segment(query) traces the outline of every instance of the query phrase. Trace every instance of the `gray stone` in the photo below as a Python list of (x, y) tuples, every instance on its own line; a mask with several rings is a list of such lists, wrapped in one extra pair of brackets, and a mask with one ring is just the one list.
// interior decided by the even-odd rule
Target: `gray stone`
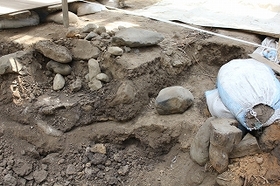
[(70, 89), (72, 92), (76, 92), (80, 90), (82, 87), (82, 80), (79, 78), (78, 78), (71, 84), (70, 85)]
[(23, 56), (25, 53), (24, 51), (21, 51), (14, 53), (2, 56), (1, 58), (0, 56), (0, 75), (2, 75), (8, 73), (13, 73), (11, 72), (19, 73), (23, 68), (23, 66), (20, 61), (19, 58)]
[(59, 157), (59, 153), (52, 153), (50, 154), (49, 154), (45, 157), (42, 159), (42, 163), (49, 165), (53, 163), (57, 164), (55, 163), (58, 161)]
[(227, 170), (229, 162), (228, 152), (227, 152), (220, 148), (215, 146), (210, 143), (209, 152), (209, 156), (210, 162), (213, 168), (219, 173), (221, 173)]
[(52, 60), (50, 61), (46, 64), (46, 68), (51, 71), (57, 74), (66, 75), (67, 75), (71, 74), (71, 70), (72, 70), (70, 66), (71, 65), (59, 63)]
[(118, 174), (123, 175), (121, 176), (125, 176), (128, 172), (129, 170), (129, 166), (128, 165), (124, 165), (126, 166), (122, 166), (118, 171)]
[(77, 60), (87, 60), (93, 58), (97, 58), (99, 56), (100, 52), (100, 50), (90, 42), (86, 40), (80, 39), (73, 39), (71, 43), (74, 46), (71, 49), (72, 55), (73, 53), (73, 58)]
[(17, 181), (15, 177), (14, 177), (10, 174), (6, 174), (8, 175), (5, 175), (3, 179), (4, 183), (4, 185), (11, 186), (16, 186), (17, 185)]
[(156, 109), (158, 113), (162, 115), (173, 114), (182, 113), (184, 112), (193, 104), (194, 98), (191, 92), (183, 87), (179, 86), (171, 86), (173, 87), (168, 87), (161, 90), (156, 98), (155, 103)]
[(89, 33), (93, 31), (97, 28), (99, 27), (95, 24), (93, 23), (88, 23), (87, 25), (82, 28), (82, 32), (85, 33)]
[(56, 74), (53, 81), (53, 90), (58, 90), (62, 89), (65, 85), (65, 81), (64, 77), (60, 74)]
[(119, 47), (108, 47), (108, 53), (109, 53), (116, 56), (121, 56), (123, 54), (123, 50)]
[(124, 45), (130, 47), (139, 47), (152, 46), (157, 44), (163, 40), (164, 38), (164, 36), (156, 32), (142, 29), (138, 28), (124, 28), (126, 29), (121, 29), (121, 30), (117, 32), (113, 38), (113, 43), (115, 43), (119, 45)]
[(36, 183), (38, 183), (38, 184), (46, 180), (47, 176), (48, 176), (48, 172), (44, 170), (37, 170), (33, 172), (33, 177)]
[(37, 50), (44, 55), (44, 56), (49, 58), (55, 61), (62, 63), (68, 63), (72, 61), (72, 56), (70, 52), (66, 47), (62, 46), (56, 44), (51, 41), (47, 40), (43, 40), (38, 42), (34, 45), (34, 46), (36, 50)]
[(94, 59), (90, 59), (88, 62), (88, 66), (89, 72), (88, 76), (89, 80), (90, 81), (96, 77), (100, 72), (101, 74), (101, 70), (99, 64), (99, 62), (98, 61)]
[(250, 155), (253, 155), (261, 152), (260, 147), (259, 147), (257, 139), (249, 133), (247, 133), (245, 137), (241, 140), (241, 142), (234, 146), (233, 150), (230, 152), (229, 157), (230, 158), (238, 158)]
[(20, 176), (25, 176), (29, 174), (30, 173), (31, 173), (33, 167), (31, 163), (28, 162), (21, 159), (17, 159), (15, 162), (15, 164), (13, 166), (13, 171)]
[[(54, 22), (58, 24), (63, 24), (63, 13), (61, 12), (58, 12), (51, 14), (47, 16), (46, 21), (50, 22)], [(71, 24), (77, 23), (79, 19), (77, 15), (69, 11), (68, 14), (69, 19), (69, 23), (73, 23)]]
[(112, 103), (112, 105), (125, 104), (131, 103), (134, 99), (136, 94), (136, 89), (133, 83), (134, 82), (127, 80), (129, 81), (124, 81), (119, 87), (117, 91), (116, 96), (113, 100)]
[(89, 14), (93, 14), (104, 10), (108, 10), (107, 9), (105, 6), (98, 3), (90, 2), (92, 3), (87, 3), (79, 4), (79, 7), (77, 9), (77, 15), (80, 16)]
[(102, 33), (106, 33), (106, 27), (102, 26), (99, 26), (96, 30), (95, 28), (95, 33), (99, 34), (100, 36)]
[(99, 35), (94, 32), (89, 32), (91, 33), (87, 34), (85, 38), (83, 39), (88, 40), (90, 41), (91, 39), (96, 37), (97, 36)]
[(238, 123), (237, 121), (233, 119), (219, 118), (212, 121), (211, 122), (211, 126), (210, 143), (215, 146), (222, 149), (226, 152), (228, 153), (232, 151), (234, 146), (235, 145), (236, 145), (241, 142), (242, 136), (242, 131), (238, 128), (235, 126), (239, 124)]
[(93, 80), (92, 78), (88, 84), (89, 87), (91, 91), (95, 91), (100, 89), (101, 87), (102, 89), (102, 84), (100, 80), (98, 80), (95, 78), (93, 78)]
[(206, 120), (199, 129), (197, 133), (194, 138), (190, 148), (190, 155), (192, 159), (200, 165), (204, 165), (208, 162), (209, 158), (209, 154), (210, 136), (210, 122), (216, 118), (212, 117)]
[(97, 153), (93, 154), (93, 155), (90, 160), (91, 160), (92, 164), (96, 165), (101, 164), (105, 164), (106, 160), (107, 160), (107, 156), (104, 154), (98, 153)]
[(67, 167), (66, 172), (67, 175), (73, 175), (77, 173), (77, 169), (75, 165), (71, 164), (70, 163)]
[(109, 76), (104, 73), (99, 73), (98, 75), (97, 73), (96, 79), (100, 80), (101, 81), (106, 83), (110, 82), (110, 80)]

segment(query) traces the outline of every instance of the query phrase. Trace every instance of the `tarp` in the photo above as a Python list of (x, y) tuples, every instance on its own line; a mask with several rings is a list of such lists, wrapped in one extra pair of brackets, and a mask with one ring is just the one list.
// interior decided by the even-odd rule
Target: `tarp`
[(280, 0), (163, 0), (158, 3), (140, 10), (135, 11), (139, 14), (149, 17), (173, 21), (178, 21), (189, 24), (210, 27), (228, 28), (252, 31), (266, 35), (276, 37), (280, 37)]

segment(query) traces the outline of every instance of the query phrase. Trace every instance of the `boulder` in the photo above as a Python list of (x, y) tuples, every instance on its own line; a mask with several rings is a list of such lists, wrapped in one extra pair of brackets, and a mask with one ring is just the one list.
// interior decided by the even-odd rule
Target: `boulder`
[(66, 47), (59, 45), (56, 44), (51, 41), (47, 40), (44, 40), (37, 42), (34, 46), (36, 50), (37, 50), (41, 53), (46, 57), (58, 62), (63, 63), (68, 63), (72, 61), (72, 56), (70, 52)]
[(164, 39), (164, 36), (161, 34), (156, 32), (138, 28), (124, 28), (126, 29), (122, 29), (117, 32), (116, 33), (112, 40), (113, 42), (114, 43), (118, 45), (122, 45), (130, 47), (143, 47), (156, 45)]
[(62, 89), (65, 85), (65, 81), (64, 77), (60, 74), (56, 74), (53, 81), (53, 90), (58, 90)]
[(73, 58), (77, 60), (88, 60), (92, 58), (97, 58), (99, 56), (100, 52), (100, 50), (89, 41), (81, 39), (73, 39), (71, 43), (74, 46), (71, 49), (72, 55), (73, 53)]
[(57, 74), (60, 74), (66, 76), (64, 75), (68, 75), (71, 74), (71, 70), (72, 70), (70, 66), (71, 65), (59, 63), (52, 60), (50, 61), (46, 64), (46, 68), (51, 71)]
[(181, 86), (171, 86), (173, 87), (168, 87), (161, 90), (156, 98), (155, 103), (156, 109), (158, 113), (162, 115), (173, 114), (183, 113), (184, 112), (193, 104), (194, 98), (191, 92), (183, 87)]

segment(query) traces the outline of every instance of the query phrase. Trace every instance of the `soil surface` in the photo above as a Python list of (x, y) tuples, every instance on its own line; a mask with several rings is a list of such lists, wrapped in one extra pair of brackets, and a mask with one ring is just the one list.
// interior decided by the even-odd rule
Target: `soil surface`
[[(74, 72), (66, 78), (66, 86), (60, 91), (52, 91), (52, 82), (54, 74), (47, 72), (45, 65), (48, 61), (44, 56), (33, 51), (33, 44), (41, 40), (51, 40), (56, 43), (70, 48), (70, 38), (66, 38), (67, 29), (60, 25), (53, 23), (43, 23), (37, 26), (17, 29), (0, 30), (0, 56), (23, 50), (31, 51), (22, 58), (31, 73), (23, 75), (13, 74), (7, 74), (0, 77), (1, 86), (0, 93), (0, 161), (0, 185), (142, 185), (160, 185), (164, 186), (177, 185), (202, 185), (206, 186), (217, 185), (216, 179), (221, 179), (226, 182), (240, 179), (246, 185), (280, 185), (279, 151), (270, 149), (260, 154), (230, 160), (228, 175), (225, 179), (209, 166), (201, 167), (190, 159), (189, 150), (192, 139), (203, 122), (209, 117), (204, 95), (205, 90), (215, 89), (216, 76), (220, 66), (232, 59), (245, 58), (254, 51), (255, 47), (234, 41), (141, 17), (125, 14), (115, 9), (81, 17), (79, 23), (71, 26), (81, 28), (90, 22), (105, 27), (109, 30), (122, 26), (136, 26), (161, 33), (165, 38), (157, 47), (135, 48), (121, 57), (124, 61), (134, 60), (147, 62), (132, 70), (121, 71), (110, 65), (113, 59), (100, 54), (99, 60), (103, 63), (102, 69), (112, 75), (112, 80), (97, 91), (90, 91), (84, 82), (83, 88), (77, 92), (71, 92), (69, 86), (77, 76), (83, 79), (88, 72), (86, 61), (75, 61), (70, 64)], [(157, 114), (154, 104), (155, 99), (159, 91), (163, 88), (174, 85), (179, 85), (189, 89), (194, 96), (194, 103), (192, 107), (182, 114), (168, 115), (161, 115)], [(116, 104), (114, 100), (118, 88), (122, 82), (132, 82), (137, 90), (133, 103)], [(261, 43), (264, 36), (232, 30), (212, 29), (204, 28), (215, 32), (257, 43)], [(148, 6), (156, 2), (155, 0), (126, 1), (125, 10), (134, 10)], [(47, 99), (51, 101), (59, 100), (62, 104), (71, 99), (72, 105), (63, 105), (56, 108), (50, 108), (42, 109), (38, 104)], [(57, 135), (47, 130), (45, 123), (62, 132)], [(109, 44), (103, 41), (104, 51)], [(274, 128), (279, 131), (279, 124), (275, 123)]]

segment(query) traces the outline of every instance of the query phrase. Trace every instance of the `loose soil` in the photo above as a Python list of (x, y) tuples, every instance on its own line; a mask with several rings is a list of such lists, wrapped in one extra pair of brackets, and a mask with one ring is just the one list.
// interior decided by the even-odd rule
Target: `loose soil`
[[(129, 53), (122, 56), (123, 60), (147, 61), (147, 63), (132, 70), (118, 72), (117, 68), (110, 72), (112, 59), (103, 55), (100, 56), (102, 69), (112, 75), (113, 80), (98, 91), (91, 92), (85, 83), (79, 92), (70, 92), (69, 86), (77, 76), (83, 78), (87, 72), (87, 61), (71, 62), (73, 73), (66, 77), (66, 87), (60, 91), (52, 91), (52, 82), (54, 74), (46, 73), (45, 65), (48, 59), (32, 50), (32, 45), (40, 40), (50, 39), (56, 43), (68, 47), (71, 39), (65, 37), (67, 29), (54, 23), (43, 23), (37, 26), (25, 28), (4, 30), (0, 31), (0, 57), (20, 50), (31, 50), (24, 57), (25, 64), (31, 73), (26, 75), (10, 74), (1, 76), (0, 103), (1, 110), (0, 137), (0, 185), (142, 185), (160, 185), (164, 186), (177, 185), (202, 185), (207, 186), (216, 185), (217, 174), (208, 163), (204, 168), (198, 165), (190, 159), (189, 150), (192, 139), (201, 125), (209, 116), (204, 96), (205, 91), (215, 88), (216, 76), (220, 66), (232, 59), (241, 58), (247, 58), (256, 48), (244, 44), (150, 19), (125, 14), (118, 11), (111, 10), (81, 17), (78, 25), (70, 25), (80, 28), (90, 22), (111, 29), (121, 26), (136, 26), (161, 33), (165, 36), (164, 41), (154, 47), (132, 49)], [(244, 181), (244, 185), (279, 185), (279, 158), (276, 153), (265, 152), (256, 155), (232, 159), (229, 166), (229, 174), (226, 178), (218, 177), (226, 182), (240, 179)], [(183, 114), (159, 116), (155, 110), (154, 101), (158, 92), (163, 88), (174, 85), (180, 85), (190, 90), (194, 96), (194, 105)], [(137, 90), (135, 99), (132, 103), (120, 104), (113, 104), (117, 88), (124, 80), (133, 82)], [(212, 31), (253, 42), (260, 43), (265, 36), (231, 30), (211, 29)], [(42, 110), (35, 102), (49, 97), (62, 101), (69, 100), (74, 103), (80, 103), (70, 107), (64, 106), (53, 109)], [(126, 10), (133, 10), (142, 8), (157, 2), (146, 0), (132, 0), (126, 2)], [(38, 125), (41, 120), (54, 128), (63, 131), (63, 135), (54, 136), (46, 134)], [(153, 55), (159, 51), (161, 55), (159, 58)], [(104, 42), (105, 50), (108, 43)]]

